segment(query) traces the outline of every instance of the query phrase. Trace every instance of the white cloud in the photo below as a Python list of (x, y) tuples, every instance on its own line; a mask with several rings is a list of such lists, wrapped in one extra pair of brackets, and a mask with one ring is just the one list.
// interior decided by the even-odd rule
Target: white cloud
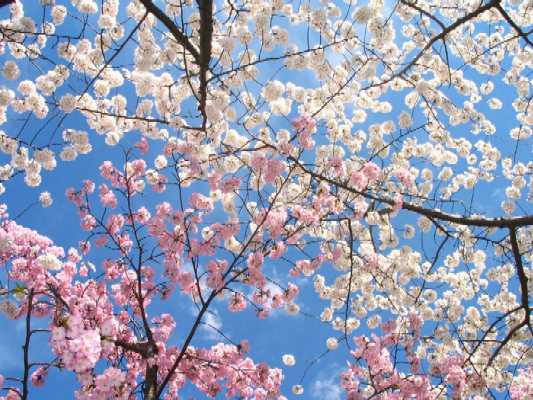
[(319, 379), (314, 382), (311, 388), (311, 396), (316, 399), (325, 400), (340, 400), (342, 397), (342, 393), (343, 391), (338, 382), (336, 382), (336, 375), (334, 375), (324, 379)]
[(223, 324), (220, 315), (216, 309), (214, 309), (209, 311), (205, 314), (201, 324), (200, 329), (202, 331), (204, 339), (215, 340), (220, 340), (222, 336), (220, 335), (219, 331), (222, 331)]

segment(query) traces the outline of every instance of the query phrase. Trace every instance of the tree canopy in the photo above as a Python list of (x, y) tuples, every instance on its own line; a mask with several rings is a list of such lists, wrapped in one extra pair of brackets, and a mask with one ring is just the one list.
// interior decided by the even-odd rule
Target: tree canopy
[[(54, 393), (81, 400), (129, 399), (170, 400), (192, 395), (246, 399), (327, 398), (309, 378), (310, 371), (322, 368), (327, 357), (337, 357), (328, 399), (533, 399), (533, 325), (531, 300), (533, 287), (533, 0), (308, 0), (296, 2), (279, 0), (45, 0), (35, 1), (0, 1), (0, 267), (0, 326), (21, 348), (14, 363), (0, 362), (0, 400), (59, 398)], [(288, 317), (300, 319), (310, 343), (319, 330), (330, 332), (320, 346), (308, 345), (305, 359), (275, 347), (257, 353), (254, 348), (261, 320)], [(76, 378), (77, 384), (45, 389), (53, 375)], [(240, 322), (246, 334), (231, 334), (219, 318)], [(300, 380), (286, 371), (299, 368)]]

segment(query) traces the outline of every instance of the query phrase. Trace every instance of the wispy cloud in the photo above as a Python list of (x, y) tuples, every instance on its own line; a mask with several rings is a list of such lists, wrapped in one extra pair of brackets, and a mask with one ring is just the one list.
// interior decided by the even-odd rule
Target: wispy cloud
[(312, 398), (316, 399), (325, 400), (340, 400), (342, 397), (342, 390), (338, 382), (336, 381), (338, 372), (336, 367), (327, 377), (325, 374), (319, 374), (318, 378), (312, 385), (311, 390), (311, 394)]
[(222, 335), (218, 332), (222, 332), (223, 324), (220, 315), (216, 309), (212, 309), (205, 314), (202, 325), (201, 324), (200, 329), (203, 335), (203, 338), (210, 340), (220, 340)]

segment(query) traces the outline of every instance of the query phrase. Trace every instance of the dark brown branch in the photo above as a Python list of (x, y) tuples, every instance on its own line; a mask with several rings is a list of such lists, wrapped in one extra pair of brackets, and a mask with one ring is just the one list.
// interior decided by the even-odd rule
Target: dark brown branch
[(237, 281), (241, 275), (243, 275), (246, 269), (243, 270), (228, 279), (234, 268), (253, 242), (265, 222), (283, 187), (288, 180), (293, 170), (291, 169), (288, 175), (272, 200), (262, 219), (257, 226), (230, 265), (223, 276), (223, 280), (229, 279), (222, 288), (212, 290), (212, 291), (200, 309), (191, 329), (181, 348), (180, 352), (159, 387), (156, 394), (156, 400), (160, 397), (168, 384), (177, 370), (182, 360), (185, 356), (191, 342), (194, 337), (197, 330), (201, 323), (204, 316), (213, 300), (226, 288), (229, 283)]
[(353, 255), (354, 238), (352, 224), (352, 222), (349, 218), (347, 221), (348, 226), (349, 236), (350, 244), (349, 242), (350, 250), (350, 267), (348, 287), (348, 292), (346, 298), (345, 310), (344, 321), (344, 337), (346, 345), (350, 348), (349, 344), (348, 335), (348, 329), (347, 325), (348, 323), (348, 317), (350, 305), (350, 298), (352, 289), (352, 285), (354, 269), (354, 253)]
[(200, 14), (200, 26), (199, 30), (200, 42), (199, 67), (200, 68), (199, 107), (203, 119), (202, 128), (205, 129), (207, 122), (206, 106), (207, 98), (207, 74), (211, 57), (212, 49), (213, 21), (213, 0), (197, 0)]
[(428, 50), (437, 42), (442, 40), (444, 41), (447, 36), (460, 26), (482, 14), (482, 13), (491, 9), (501, 2), (501, 0), (491, 0), (491, 1), (460, 18), (444, 29), (438, 34), (431, 38), (417, 55), (406, 65), (399, 71), (384, 81), (370, 86), (367, 88), (385, 84), (403, 75), (416, 64), (416, 63), (425, 53)]
[[(470, 361), (470, 360), (477, 350), (483, 343), (492, 341), (486, 338), (493, 330), (499, 322), (500, 322), (510, 315), (520, 310), (521, 308), (520, 306), (508, 311), (497, 318), (485, 331), (480, 339), (475, 339), (477, 343), (471, 352), (468, 358), (464, 364)], [(464, 338), (463, 341), (467, 341)]]
[[(404, 201), (401, 209), (403, 209), (417, 213), (426, 217), (466, 226), (506, 228), (516, 228), (533, 224), (533, 215), (527, 215), (519, 217), (509, 218), (496, 218), (492, 219), (480, 217), (468, 217), (455, 215), (433, 209), (426, 208)], [(288, 159), (293, 162), (301, 169), (317, 180), (326, 182), (336, 186), (354, 194), (362, 196), (368, 199), (384, 203), (393, 206), (394, 200), (369, 193), (368, 191), (359, 191), (349, 186), (347, 182), (337, 181), (315, 172), (307, 168), (295, 158), (289, 155)]]
[[(140, 355), (144, 358), (146, 358), (148, 354), (148, 342), (131, 343), (121, 340), (115, 340), (114, 343), (115, 345), (120, 347), (127, 351), (129, 351)], [(103, 339), (106, 340), (105, 336)]]
[(159, 8), (150, 0), (140, 0), (140, 1), (150, 13), (154, 15), (170, 32), (177, 42), (183, 46), (194, 58), (197, 63), (199, 63), (200, 55), (198, 51), (192, 44), (189, 39), (163, 11)]
[(157, 364), (153, 365), (147, 365), (146, 370), (143, 394), (145, 400), (153, 400), (157, 399), (157, 378), (158, 368)]
[[(446, 25), (437, 18), (429, 12), (418, 6), (414, 3), (410, 1), (406, 0), (400, 0), (401, 3), (407, 6), (416, 10), (421, 14), (426, 16), (435, 22), (442, 30), (442, 31), (446, 30)], [(446, 62), (448, 69), (449, 80), (451, 84), (451, 67), (450, 63), (448, 50), (445, 38), (443, 36), (442, 40), (444, 47)]]
[(524, 310), (525, 314), (523, 323), (527, 326), (532, 336), (533, 336), (533, 327), (530, 320), (531, 310), (529, 306), (528, 278), (525, 271), (516, 235), (516, 229), (511, 227), (510, 232), (510, 240), (517, 273), (520, 284), (521, 289), (521, 305)]
[[(113, 54), (105, 63), (98, 72), (86, 86), (84, 90), (78, 97), (79, 100), (87, 92), (97, 79), (101, 76), (102, 72), (106, 69), (125, 47), (139, 28), (146, 18), (148, 14), (148, 10), (129, 34), (117, 50)], [(102, 50), (102, 57), (103, 55), (103, 48)]]
[(510, 239), (513, 256), (515, 261), (516, 269), (521, 289), (521, 303), (522, 307), (526, 310), (526, 319), (528, 319), (529, 312), (528, 287), (528, 279), (526, 275), (521, 256), (517, 239), (516, 232), (516, 228), (510, 228)]
[(507, 335), (500, 343), (495, 351), (491, 356), (488, 361), (487, 366), (490, 367), (498, 355), (505, 346), (513, 337), (518, 331), (520, 329), (526, 325), (526, 321), (523, 321), (511, 329)]
[(30, 368), (29, 355), (29, 351), (31, 336), (31, 316), (33, 304), (33, 289), (31, 289), (28, 295), (28, 308), (26, 313), (25, 328), (25, 342), (23, 346), (23, 356), (24, 368), (22, 384), (22, 391), (21, 400), (27, 400), (29, 392), (28, 385)]
[(490, 2), (480, 7), (473, 11), (458, 19), (453, 23), (444, 29), (437, 35), (430, 39), (428, 43), (424, 47), (415, 57), (412, 61), (401, 70), (396, 76), (400, 76), (404, 74), (409, 69), (422, 57), (424, 53), (428, 50), (437, 42), (441, 40), (445, 40), (446, 36), (462, 25), (478, 16), (499, 4), (501, 0), (491, 0)]
[(160, 397), (166, 386), (176, 371), (188, 348), (202, 320), (203, 316), (207, 310), (210, 304), (214, 299), (218, 292), (213, 290), (205, 303), (200, 310), (188, 335), (181, 349), (180, 353), (173, 364), (162, 383), (160, 384), (156, 394), (156, 398)]
[(501, 4), (498, 3), (495, 7), (503, 17), (516, 32), (527, 44), (533, 47), (533, 42), (529, 39), (528, 35), (532, 33), (532, 31), (527, 32), (527, 33), (523, 31), (502, 7)]

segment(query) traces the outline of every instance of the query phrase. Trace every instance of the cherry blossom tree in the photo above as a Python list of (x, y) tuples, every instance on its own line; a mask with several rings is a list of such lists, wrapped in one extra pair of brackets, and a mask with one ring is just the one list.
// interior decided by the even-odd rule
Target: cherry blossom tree
[[(255, 334), (236, 340), (217, 328), (220, 339), (208, 347), (196, 344), (199, 332), (218, 301), (231, 313), (254, 313), (262, 320), (277, 312), (296, 314), (312, 306), (298, 299), (308, 280), (317, 299), (311, 313), (332, 331), (323, 349), (311, 349), (306, 371), (331, 352), (342, 352), (346, 364), (336, 372), (346, 399), (524, 399), (533, 397), (533, 336), (531, 294), (533, 287), (533, 175), (532, 144), (533, 2), (529, 0), (393, 0), (347, 1), (175, 0), (43, 0), (36, 2), (0, 1), (0, 107), (1, 193), (18, 193), (24, 185), (34, 188), (34, 199), (8, 202), (0, 208), (0, 308), (8, 327), (23, 326), (20, 375), (0, 375), (0, 399), (38, 399), (51, 371), (77, 376), (73, 399), (178, 399), (189, 384), (208, 397), (266, 399), (308, 395), (306, 376), (287, 393), (282, 390), (283, 370), (250, 356)], [(66, 230), (85, 232), (80, 243), (59, 243), (18, 220), (40, 203), (44, 214), (64, 194), (72, 206), (63, 212)], [(46, 177), (59, 171), (81, 171), (86, 175), (75, 187), (62, 187), (62, 194), (47, 187)], [(179, 303), (195, 309), (189, 327), (175, 306)], [(94, 152), (104, 158), (97, 170), (82, 168)], [(36, 341), (49, 344), (48, 359), (35, 353)], [(293, 354), (278, 355), (287, 368), (297, 363)]]

